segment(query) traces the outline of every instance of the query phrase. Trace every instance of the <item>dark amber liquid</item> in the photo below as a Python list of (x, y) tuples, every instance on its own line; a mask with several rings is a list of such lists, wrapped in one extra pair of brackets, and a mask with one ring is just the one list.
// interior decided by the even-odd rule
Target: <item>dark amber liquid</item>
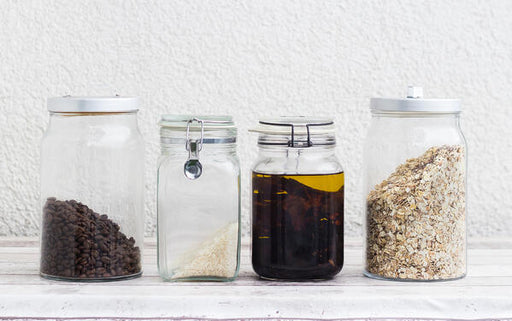
[(325, 175), (270, 175), (253, 172), (252, 179), (253, 196), (252, 209), (252, 262), (255, 272), (264, 278), (301, 280), (302, 279), (328, 279), (339, 273), (343, 265), (343, 219), (344, 197), (344, 174), (340, 173)]

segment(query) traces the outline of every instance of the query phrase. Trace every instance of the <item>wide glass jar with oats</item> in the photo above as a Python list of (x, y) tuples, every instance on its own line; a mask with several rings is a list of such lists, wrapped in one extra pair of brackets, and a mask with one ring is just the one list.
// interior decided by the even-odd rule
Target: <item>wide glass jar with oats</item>
[(137, 125), (138, 97), (66, 97), (48, 98), (49, 123), (41, 145), (41, 170), (42, 226), (40, 272), (43, 277), (62, 280), (83, 281), (104, 281), (138, 277), (142, 272), (142, 250), (144, 227), (144, 142)]
[(368, 277), (409, 281), (428, 281), (457, 279), (466, 276), (466, 143), (460, 127), (461, 103), (456, 99), (424, 99), (422, 87), (409, 87), (407, 98), (371, 98), (372, 118), (365, 145), (365, 157), (366, 261), (365, 273)]
[(236, 278), (239, 268), (240, 246), (240, 169), (236, 147), (237, 130), (231, 116), (223, 116), (163, 115), (160, 124), (161, 154), (158, 165), (158, 266), (161, 277), (168, 281), (230, 281)]
[(336, 147), (335, 128), (332, 120), (301, 117), (282, 117), (273, 119), (261, 120), (253, 131), (259, 133), (258, 144), (258, 157), (252, 168), (252, 264), (255, 271), (261, 278), (270, 279), (304, 280), (309, 279), (330, 279), (342, 270), (344, 256), (343, 251), (344, 177), (343, 169), (335, 154)]

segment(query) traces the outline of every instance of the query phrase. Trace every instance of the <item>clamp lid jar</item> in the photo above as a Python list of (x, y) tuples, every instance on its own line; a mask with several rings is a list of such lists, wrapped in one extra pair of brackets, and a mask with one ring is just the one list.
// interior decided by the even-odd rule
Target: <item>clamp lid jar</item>
[(158, 260), (159, 272), (163, 279), (170, 281), (205, 280), (218, 281), (230, 281), (237, 277), (239, 265), (240, 241), (240, 174), (239, 163), (236, 151), (236, 139), (237, 131), (231, 116), (226, 116), (164, 115), (160, 123), (161, 151), (158, 168)]
[(330, 119), (318, 119), (303, 117), (282, 117), (274, 119), (263, 119), (253, 131), (259, 133), (258, 144), (258, 157), (252, 168), (252, 264), (255, 271), (261, 278), (297, 280), (331, 278), (341, 270), (343, 263), (343, 228), (344, 176), (343, 169), (335, 154), (334, 122)]

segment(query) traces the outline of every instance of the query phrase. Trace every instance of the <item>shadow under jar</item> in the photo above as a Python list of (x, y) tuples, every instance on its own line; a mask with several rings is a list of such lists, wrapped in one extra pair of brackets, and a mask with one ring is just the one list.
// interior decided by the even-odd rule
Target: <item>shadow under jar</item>
[(142, 272), (141, 265), (144, 219), (144, 143), (137, 125), (138, 98), (128, 97), (67, 97), (49, 98), (50, 121), (43, 138), (41, 149), (41, 191), (43, 212), (41, 242), (40, 275), (46, 278), (77, 281), (104, 281), (138, 277)]
[(342, 167), (335, 154), (334, 123), (329, 119), (312, 119), (304, 117), (281, 117), (275, 119), (261, 120), (258, 127), (252, 131), (259, 133), (258, 145), (259, 155), (252, 169), (252, 264), (255, 271), (260, 277), (267, 279), (307, 280), (314, 279), (330, 279), (342, 270), (343, 262), (343, 222), (344, 200), (344, 175)]

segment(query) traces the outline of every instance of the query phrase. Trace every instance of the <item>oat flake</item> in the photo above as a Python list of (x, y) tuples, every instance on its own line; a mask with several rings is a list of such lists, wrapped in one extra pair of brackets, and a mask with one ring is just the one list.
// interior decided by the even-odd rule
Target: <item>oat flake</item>
[(463, 146), (449, 146), (431, 147), (420, 157), (410, 159), (399, 166), (390, 176), (375, 187), (367, 196), (367, 223), (366, 268), (371, 274), (387, 278), (418, 280), (434, 280), (458, 278), (464, 276), (466, 272), (465, 181), (465, 155)]

